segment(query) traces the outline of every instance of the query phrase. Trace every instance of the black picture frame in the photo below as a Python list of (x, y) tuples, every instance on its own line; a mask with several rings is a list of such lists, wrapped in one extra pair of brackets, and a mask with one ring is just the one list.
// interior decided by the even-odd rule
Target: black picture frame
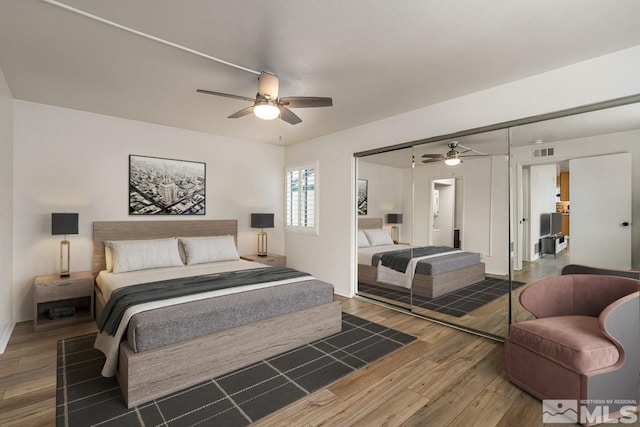
[(129, 159), (129, 215), (206, 215), (206, 163), (200, 162), (130, 154)]
[(364, 179), (357, 179), (357, 209), (358, 215), (367, 215), (368, 209), (368, 180)]

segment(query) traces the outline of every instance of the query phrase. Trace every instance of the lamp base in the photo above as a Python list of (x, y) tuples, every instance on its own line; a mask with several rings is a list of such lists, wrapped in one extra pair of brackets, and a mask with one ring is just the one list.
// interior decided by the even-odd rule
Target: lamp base
[(60, 277), (65, 278), (70, 276), (70, 243), (66, 238), (60, 242)]
[(399, 227), (395, 226), (392, 226), (391, 229), (391, 235), (392, 241), (396, 244), (398, 243), (399, 239)]
[(267, 255), (267, 233), (262, 230), (262, 231), (258, 233), (258, 240), (257, 255), (261, 257), (266, 257)]

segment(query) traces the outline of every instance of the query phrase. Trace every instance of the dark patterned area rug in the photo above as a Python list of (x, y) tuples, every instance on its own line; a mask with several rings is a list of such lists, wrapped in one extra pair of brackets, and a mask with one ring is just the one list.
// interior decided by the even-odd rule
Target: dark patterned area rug
[(104, 363), (104, 355), (93, 347), (95, 334), (58, 341), (56, 414), (57, 426), (187, 426), (198, 425), (221, 426), (245, 426), (303, 397), (415, 340), (413, 336), (343, 313), (342, 332), (236, 371), (128, 410), (116, 379), (101, 377), (100, 372)]
[[(508, 294), (509, 290), (509, 285), (508, 280), (493, 278), (487, 278), (484, 280), (433, 299), (416, 295), (413, 296), (413, 304), (416, 306), (457, 317), (461, 317), (502, 296)], [(411, 304), (411, 296), (405, 292), (387, 289), (377, 286), (362, 283), (358, 283), (358, 292), (408, 304)], [(524, 282), (513, 281), (513, 290), (525, 284)]]

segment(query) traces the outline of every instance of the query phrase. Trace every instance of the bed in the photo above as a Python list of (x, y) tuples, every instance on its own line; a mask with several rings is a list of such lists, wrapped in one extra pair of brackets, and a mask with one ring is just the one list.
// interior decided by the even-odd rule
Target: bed
[[(431, 253), (432, 247), (425, 247), (422, 257), (409, 259), (409, 268), (400, 272), (383, 266), (381, 260), (383, 254), (406, 250), (408, 253), (409, 245), (395, 244), (391, 241), (386, 242), (381, 238), (371, 246), (359, 242), (358, 257), (358, 281), (367, 284), (414, 294), (430, 298), (435, 298), (485, 279), (485, 266), (480, 260), (480, 254), (451, 248), (438, 248)], [(362, 218), (358, 220), (359, 241), (362, 235), (360, 231), (368, 230), (379, 232), (380, 236), (385, 234), (381, 231), (383, 222), (381, 218)]]
[[(115, 373), (127, 404), (130, 408), (341, 331), (341, 303), (333, 300), (333, 286), (302, 273), (283, 268), (270, 267), (235, 257), (214, 263), (196, 262), (187, 266), (179, 265), (186, 257), (198, 262), (198, 248), (210, 241), (220, 238), (235, 248), (237, 240), (237, 220), (191, 220), (187, 221), (119, 221), (94, 223), (93, 254), (93, 272), (96, 276), (96, 320), (105, 330), (99, 333), (95, 345), (103, 351), (115, 343), (115, 358), (108, 356), (102, 374)], [(242, 287), (209, 290), (176, 297), (168, 304), (166, 300), (145, 302), (121, 311), (125, 322), (115, 327), (113, 336), (107, 333), (106, 313), (118, 311), (115, 301), (123, 292), (159, 284), (166, 287), (165, 291), (155, 289), (143, 295), (174, 291), (190, 280), (197, 286), (214, 280), (201, 281), (205, 277), (232, 276)], [(133, 254), (128, 262), (127, 251), (153, 240), (161, 248), (174, 245), (175, 237), (183, 238), (178, 245), (181, 250), (176, 265), (164, 265), (160, 268), (136, 269), (135, 262), (142, 262)], [(290, 276), (276, 276), (283, 279), (267, 285), (254, 277), (265, 274)], [(152, 284), (130, 287), (142, 281)], [(105, 241), (109, 243), (105, 255)]]

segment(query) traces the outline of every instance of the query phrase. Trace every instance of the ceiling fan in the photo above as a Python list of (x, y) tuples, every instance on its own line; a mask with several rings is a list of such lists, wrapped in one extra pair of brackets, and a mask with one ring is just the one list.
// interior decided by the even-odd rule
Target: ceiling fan
[[(447, 144), (450, 150), (444, 154), (423, 154), (422, 157), (426, 159), (422, 160), (423, 163), (430, 163), (444, 161), (446, 165), (453, 166), (462, 163), (462, 158), (473, 157), (479, 157), (488, 156), (488, 154), (480, 152), (464, 146), (455, 141), (451, 141)], [(474, 153), (476, 154), (465, 154), (470, 152)]]
[(236, 112), (227, 118), (239, 118), (247, 115), (253, 113), (258, 117), (265, 120), (271, 120), (278, 117), (288, 123), (294, 125), (303, 121), (288, 108), (301, 108), (324, 107), (332, 106), (332, 98), (324, 97), (285, 97), (279, 98), (279, 80), (276, 75), (262, 71), (258, 79), (258, 91), (255, 99), (238, 95), (229, 94), (201, 89), (197, 89), (197, 92), (207, 94), (249, 101), (252, 105)]

